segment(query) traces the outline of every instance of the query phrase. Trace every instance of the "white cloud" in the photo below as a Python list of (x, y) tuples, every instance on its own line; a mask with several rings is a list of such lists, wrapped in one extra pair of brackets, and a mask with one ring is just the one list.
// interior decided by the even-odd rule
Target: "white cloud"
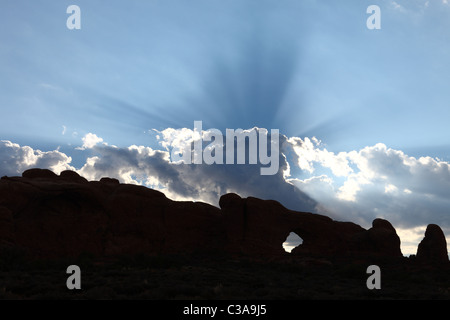
[[(433, 223), (440, 225), (447, 237), (447, 242), (450, 248), (449, 234), (450, 228), (450, 163), (429, 157), (412, 158), (400, 150), (392, 149), (381, 143), (357, 150), (335, 154), (326, 150), (319, 144), (313, 144), (309, 139), (291, 138), (287, 141), (300, 159), (292, 162), (304, 171), (299, 177), (289, 178), (290, 182), (319, 202), (315, 212), (326, 214), (338, 220), (355, 222), (366, 228), (370, 227), (372, 220), (378, 217), (388, 219), (397, 230), (402, 242), (401, 246), (403, 254), (415, 254), (419, 243), (423, 238), (426, 225)], [(331, 169), (325, 175), (323, 169)]]
[(46, 89), (51, 90), (61, 90), (60, 88), (54, 85), (49, 83), (42, 82), (38, 84), (40, 85), (39, 86)]
[(396, 228), (396, 231), (399, 236), (401, 240), (401, 245), (402, 253), (406, 255), (416, 254), (418, 245), (423, 238), (426, 230), (426, 225), (422, 225), (416, 227), (404, 229), (405, 228)]
[(92, 148), (99, 143), (103, 142), (103, 139), (95, 134), (91, 133), (87, 133), (82, 139), (83, 143), (82, 147), (77, 148), (77, 149), (82, 150), (86, 149), (90, 149)]
[(364, 175), (354, 174), (349, 176), (342, 186), (338, 190), (336, 196), (338, 199), (351, 202), (357, 202), (357, 193), (361, 191), (363, 185), (370, 184), (370, 180), (366, 179)]
[(403, 7), (395, 1), (392, 1), (391, 4), (393, 8), (399, 10), (403, 10)]
[(385, 187), (385, 193), (389, 193), (396, 194), (398, 192), (398, 188), (394, 185), (390, 184), (387, 184)]
[(414, 1), (390, 1), (389, 6), (391, 9), (395, 11), (405, 15), (416, 22), (420, 21), (428, 11), (431, 7), (442, 4), (444, 5), (448, 5), (448, 0), (437, 1), (421, 0)]
[[(303, 156), (306, 160), (297, 162), (299, 167), (307, 169), (303, 178), (290, 179), (297, 187), (306, 192), (320, 203), (320, 208), (344, 219), (364, 221), (364, 225), (369, 225), (373, 218), (382, 215), (389, 220), (403, 227), (408, 227), (433, 223), (437, 223), (444, 226), (450, 226), (448, 208), (450, 208), (450, 163), (429, 157), (413, 158), (398, 150), (392, 149), (381, 143), (355, 151), (336, 154), (329, 152), (317, 145), (313, 147), (308, 143), (301, 144), (288, 138), (298, 156)], [(331, 172), (325, 175), (315, 175), (316, 171), (322, 172), (324, 168), (335, 168)]]
[[(260, 165), (228, 165), (186, 164), (170, 161), (170, 153), (173, 148), (183, 149), (193, 142), (193, 131), (189, 129), (175, 129), (169, 128), (159, 132), (160, 144), (167, 150), (155, 150), (151, 148), (142, 146), (133, 146), (126, 148), (118, 148), (110, 146), (106, 143), (94, 145), (91, 151), (95, 153), (95, 157), (90, 157), (84, 166), (79, 170), (80, 174), (91, 180), (97, 180), (104, 176), (118, 178), (121, 182), (142, 184), (160, 189), (168, 196), (176, 200), (184, 200), (188, 199), (208, 202), (217, 206), (221, 195), (230, 192), (235, 192), (244, 197), (249, 196), (278, 200), (286, 206), (293, 209), (309, 211), (313, 211), (316, 203), (302, 192), (284, 179), (289, 171), (288, 163), (284, 155), (280, 154), (280, 169), (277, 174), (270, 176), (260, 176)], [(205, 136), (209, 133), (202, 132)]]
[(339, 176), (345, 176), (352, 172), (352, 170), (348, 164), (345, 153), (340, 153), (336, 155), (335, 154), (324, 149), (320, 148), (321, 144), (314, 136), (311, 140), (307, 137), (303, 139), (295, 137), (287, 139), (287, 143), (290, 144), (296, 155), (296, 160), (299, 168), (312, 173), (314, 172), (314, 163), (319, 163), (323, 166), (331, 169), (334, 175)]
[(167, 150), (174, 148), (177, 150), (181, 151), (188, 147), (190, 148), (191, 143), (193, 142), (192, 137), (194, 132), (190, 129), (186, 128), (178, 129), (168, 128), (160, 132), (156, 131), (160, 134), (156, 137), (160, 139), (160, 144)]
[(63, 153), (56, 150), (46, 152), (39, 150), (35, 150), (28, 146), (24, 146), (4, 140), (0, 140), (0, 175), (21, 175), (23, 171), (34, 167), (47, 168), (57, 173), (69, 169), (73, 170), (74, 168), (70, 165), (72, 158)]
[(390, 4), (391, 8), (396, 11), (402, 13), (402, 14), (411, 13), (413, 12), (413, 9), (410, 7), (416, 7), (410, 3), (406, 3), (405, 5), (401, 5), (401, 4), (395, 1), (391, 1)]

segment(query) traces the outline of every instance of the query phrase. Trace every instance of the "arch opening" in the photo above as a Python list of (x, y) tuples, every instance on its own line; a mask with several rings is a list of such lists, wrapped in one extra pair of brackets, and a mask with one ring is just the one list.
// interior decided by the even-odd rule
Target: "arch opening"
[(285, 241), (282, 245), (284, 250), (288, 253), (292, 253), (290, 252), (295, 248), (299, 246), (303, 243), (303, 239), (297, 234), (294, 232), (290, 232)]

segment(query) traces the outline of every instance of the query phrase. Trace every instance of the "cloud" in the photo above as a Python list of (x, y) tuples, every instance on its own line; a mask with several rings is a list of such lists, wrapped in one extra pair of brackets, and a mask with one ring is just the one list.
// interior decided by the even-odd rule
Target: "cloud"
[(83, 143), (82, 147), (79, 147), (76, 149), (80, 150), (91, 149), (96, 145), (99, 143), (103, 142), (103, 139), (92, 133), (87, 133), (82, 139)]
[(313, 163), (318, 162), (323, 166), (331, 169), (334, 175), (339, 176), (347, 176), (352, 170), (348, 164), (345, 153), (342, 152), (336, 155), (333, 153), (328, 151), (324, 148), (317, 148), (321, 146), (321, 142), (314, 137), (310, 139), (307, 137), (303, 139), (297, 137), (293, 137), (286, 140), (288, 144), (290, 144), (296, 156), (295, 161), (300, 169), (305, 170), (311, 173), (314, 172)]
[(74, 170), (74, 168), (70, 165), (72, 158), (63, 153), (56, 150), (46, 152), (39, 150), (35, 150), (28, 146), (21, 146), (18, 144), (5, 140), (0, 140), (0, 175), (21, 175), (23, 171), (34, 167), (47, 168), (57, 173), (67, 169)]
[(337, 154), (328, 151), (319, 144), (312, 144), (310, 139), (290, 138), (288, 142), (298, 158), (297, 165), (307, 173), (304, 177), (290, 177), (289, 181), (315, 199), (320, 203), (317, 209), (342, 218), (362, 223), (367, 226), (375, 217), (384, 217), (400, 227), (415, 227), (432, 223), (436, 223), (446, 227), (450, 227), (448, 207), (450, 209), (450, 163), (429, 157), (412, 158), (400, 150), (392, 149), (381, 143), (363, 148), (359, 151), (343, 152)]
[(427, 0), (403, 1), (393, 1), (389, 0), (389, 7), (394, 10), (403, 14), (405, 14), (416, 19), (422, 17), (431, 8), (436, 8), (441, 9), (441, 7), (449, 4), (448, 0), (431, 1)]
[[(268, 199), (274, 199), (279, 201), (289, 208), (297, 210), (312, 211), (318, 203), (283, 178), (289, 166), (283, 154), (279, 154), (280, 169), (276, 175), (261, 176), (260, 171), (261, 165), (245, 164), (240, 165), (216, 164), (187, 164), (171, 161), (171, 153), (172, 149), (182, 150), (193, 143), (194, 132), (190, 129), (174, 129), (170, 128), (159, 132), (160, 144), (166, 150), (155, 150), (149, 147), (133, 145), (127, 148), (119, 148), (105, 144), (95, 144), (91, 150), (95, 155), (87, 159), (86, 163), (78, 172), (90, 180), (97, 180), (104, 176), (114, 177), (125, 183), (141, 184), (161, 190), (169, 197), (176, 200), (191, 200), (204, 201), (217, 206), (221, 195), (231, 192), (235, 192), (243, 197), (252, 196)], [(209, 135), (204, 130), (203, 135)]]
[(447, 241), (450, 249), (450, 163), (430, 157), (412, 157), (399, 150), (392, 149), (381, 143), (358, 150), (337, 153), (329, 152), (317, 140), (306, 138), (302, 139), (293, 137), (286, 140), (286, 148), (294, 151), (292, 165), (302, 169), (300, 176), (286, 177), (288, 181), (317, 201), (316, 212), (328, 215), (337, 220), (355, 222), (366, 228), (370, 227), (372, 220), (378, 217), (387, 219), (394, 225), (401, 239), (402, 253), (415, 255), (418, 244), (423, 237), (426, 226), (431, 223), (439, 224), (447, 236)]
[(60, 88), (52, 84), (47, 83), (43, 82), (39, 83), (39, 86), (46, 89), (51, 90), (61, 90)]
[(396, 10), (404, 11), (406, 9), (402, 8), (404, 7), (402, 6), (395, 1), (392, 1), (391, 4), (392, 7)]

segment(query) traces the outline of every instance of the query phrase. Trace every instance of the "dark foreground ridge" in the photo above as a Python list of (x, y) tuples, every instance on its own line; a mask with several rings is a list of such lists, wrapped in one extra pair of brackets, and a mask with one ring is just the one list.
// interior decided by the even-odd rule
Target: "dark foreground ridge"
[[(127, 254), (216, 254), (220, 253), (267, 259), (273, 257), (291, 255), (319, 257), (402, 257), (399, 238), (394, 228), (386, 219), (375, 219), (371, 228), (367, 230), (352, 222), (339, 222), (323, 215), (288, 210), (278, 202), (250, 197), (242, 198), (235, 194), (222, 195), (219, 208), (200, 202), (171, 201), (163, 193), (141, 186), (121, 184), (116, 179), (106, 178), (89, 182), (75, 172), (65, 170), (59, 176), (46, 169), (32, 169), (24, 172), (22, 177), (3, 177), (0, 181), (0, 242), (2, 246), (16, 246), (26, 251), (32, 256), (49, 258), (78, 256), (85, 252), (97, 257), (108, 257)], [(429, 225), (424, 239), (419, 247), (417, 259), (425, 262), (436, 263), (448, 261), (445, 237), (440, 227), (436, 225)], [(291, 231), (303, 238), (303, 244), (293, 250), (289, 255), (281, 246)]]
[[(400, 249), (400, 239), (391, 223), (383, 219), (375, 219), (371, 228), (365, 229), (355, 223), (335, 221), (324, 215), (289, 210), (276, 201), (259, 199), (251, 197), (243, 198), (235, 194), (222, 195), (219, 208), (202, 202), (173, 201), (160, 192), (141, 186), (121, 184), (116, 179), (103, 178), (99, 181), (88, 181), (73, 171), (64, 171), (59, 176), (46, 169), (32, 169), (24, 172), (22, 177), (2, 177), (0, 183), (0, 268), (7, 269), (17, 263), (17, 255), (23, 261), (79, 261), (80, 257), (88, 257), (91, 264), (104, 265), (109, 261), (123, 261), (125, 256), (136, 267), (136, 257), (151, 264), (169, 258), (184, 271), (177, 270), (177, 275), (184, 274), (193, 279), (201, 274), (206, 275), (220, 267), (222, 273), (237, 271), (236, 261), (245, 261), (263, 273), (274, 268), (270, 263), (280, 264), (299, 275), (297, 268), (313, 265), (321, 270), (339, 264), (350, 270), (353, 266), (386, 263), (405, 269), (418, 268), (430, 270), (445, 270), (445, 275), (449, 274), (449, 264), (445, 236), (439, 226), (430, 224), (423, 239), (418, 248), (417, 257), (404, 258)], [(286, 253), (282, 245), (291, 231), (303, 238), (303, 243), (290, 253)], [(295, 290), (292, 297), (297, 298), (308, 294), (314, 298), (314, 293)], [(450, 286), (448, 276), (445, 289), (444, 296), (449, 296)], [(224, 290), (222, 283), (213, 283), (219, 292)], [(314, 282), (314, 275), (304, 275), (308, 282)], [(159, 269), (161, 280), (169, 275)], [(159, 299), (166, 296), (150, 296)], [(364, 271), (358, 271), (364, 278)], [(290, 286), (288, 280), (283, 286)], [(182, 269), (188, 264), (190, 269)]]

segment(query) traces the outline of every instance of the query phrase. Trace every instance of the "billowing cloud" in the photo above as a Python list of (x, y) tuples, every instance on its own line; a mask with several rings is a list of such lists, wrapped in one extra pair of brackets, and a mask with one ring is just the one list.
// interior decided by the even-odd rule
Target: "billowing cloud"
[[(443, 226), (450, 227), (450, 163), (429, 157), (413, 158), (398, 150), (392, 149), (381, 143), (356, 151), (336, 153), (327, 151), (319, 142), (314, 143), (308, 138), (303, 139), (296, 138), (288, 140), (298, 159), (297, 165), (309, 174), (304, 178), (292, 178), (288, 180), (296, 186), (316, 199), (320, 204), (319, 210), (326, 211), (340, 217), (355, 220), (366, 225), (375, 217), (384, 217), (401, 227), (409, 227), (431, 223), (437, 223)], [(328, 169), (328, 173), (324, 174), (324, 169)]]
[(24, 146), (4, 140), (0, 140), (0, 175), (21, 175), (23, 171), (34, 167), (47, 168), (57, 173), (59, 173), (64, 170), (69, 169), (73, 170), (74, 168), (70, 165), (72, 158), (63, 153), (56, 150), (46, 152), (39, 150), (35, 150), (28, 146)]
[(82, 147), (77, 148), (80, 150), (89, 149), (90, 149), (94, 147), (96, 145), (104, 141), (103, 140), (103, 139), (92, 133), (87, 133), (82, 139), (83, 143)]
[[(217, 206), (221, 195), (231, 192), (237, 193), (244, 197), (253, 196), (265, 199), (274, 199), (279, 201), (289, 208), (297, 210), (313, 211), (318, 203), (283, 178), (289, 166), (283, 154), (279, 154), (279, 161), (280, 167), (276, 175), (260, 175), (261, 164), (230, 164), (186, 164), (179, 161), (171, 161), (171, 154), (173, 150), (185, 150), (187, 146), (191, 146), (196, 136), (193, 130), (187, 129), (169, 129), (159, 132), (160, 143), (164, 150), (155, 150), (151, 148), (142, 146), (131, 146), (127, 148), (119, 148), (106, 144), (96, 145), (91, 149), (95, 154), (87, 159), (86, 164), (79, 170), (80, 174), (89, 179), (99, 179), (104, 176), (114, 177), (125, 183), (143, 184), (150, 187), (162, 190), (172, 199), (181, 200), (187, 199), (208, 202)], [(210, 132), (204, 131), (202, 136), (207, 137)], [(227, 148), (225, 139), (222, 147)], [(259, 130), (255, 128), (250, 130)]]

